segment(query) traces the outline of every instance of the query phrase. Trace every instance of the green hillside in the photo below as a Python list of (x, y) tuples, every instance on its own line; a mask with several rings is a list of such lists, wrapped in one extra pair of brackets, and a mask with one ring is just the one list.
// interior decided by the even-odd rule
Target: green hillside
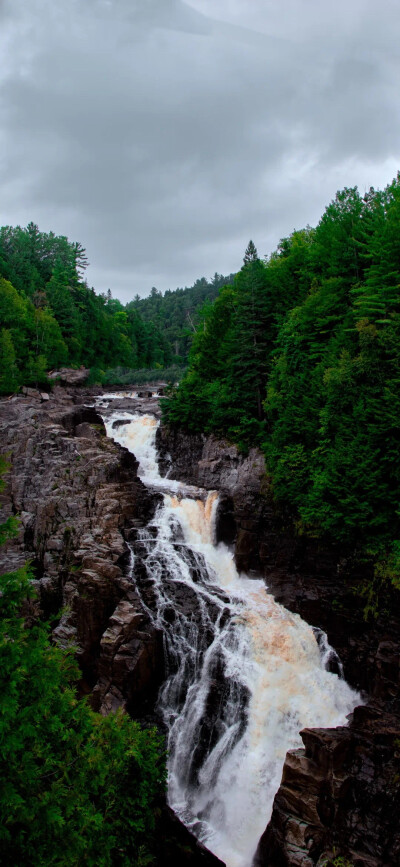
[(206, 310), (204, 327), (194, 336), (188, 373), (165, 407), (165, 421), (191, 431), (204, 431), (226, 435), (244, 449), (257, 443), (264, 451), (278, 507), (295, 515), (298, 532), (331, 539), (373, 556), (378, 562), (377, 569), (396, 580), (400, 570), (400, 175), (382, 191), (371, 190), (363, 197), (356, 188), (341, 190), (326, 209), (317, 227), (301, 230), (282, 240), (267, 262), (261, 261), (250, 243), (243, 266), (230, 288), (222, 289), (216, 301)]

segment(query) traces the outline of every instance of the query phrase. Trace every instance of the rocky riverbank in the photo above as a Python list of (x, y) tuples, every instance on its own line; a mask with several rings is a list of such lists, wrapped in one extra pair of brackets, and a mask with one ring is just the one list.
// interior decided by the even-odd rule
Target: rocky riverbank
[(370, 578), (369, 567), (358, 563), (345, 551), (296, 536), (290, 519), (276, 514), (261, 453), (254, 449), (245, 458), (230, 444), (211, 437), (191, 436), (163, 427), (157, 432), (161, 467), (175, 478), (221, 492), (217, 531), (220, 540), (234, 544), (236, 561), (239, 569), (261, 573), (276, 599), (310, 623), (326, 631), (330, 642), (340, 654), (348, 682), (364, 693), (367, 705), (356, 710), (348, 728), (307, 730), (302, 733), (304, 749), (290, 751), (286, 759), (281, 786), (276, 796), (272, 818), (260, 842), (255, 862), (258, 867), (313, 867), (341, 855), (358, 867), (391, 867), (400, 863), (400, 835), (397, 818), (400, 806), (399, 628), (400, 624), (399, 594), (388, 590), (387, 607), (376, 620), (365, 621), (364, 614), (366, 602), (360, 591)]
[[(55, 387), (51, 395), (44, 396), (32, 390), (23, 395), (0, 401), (0, 424), (1, 452), (8, 457), (9, 469), (5, 478), (6, 488), (1, 497), (1, 522), (11, 514), (20, 515), (19, 535), (0, 550), (0, 572), (11, 571), (30, 559), (39, 591), (37, 616), (54, 619), (54, 638), (62, 645), (75, 644), (82, 674), (80, 692), (89, 694), (93, 707), (104, 714), (122, 705), (135, 719), (154, 721), (154, 705), (159, 686), (165, 675), (162, 635), (151, 625), (128, 571), (129, 551), (126, 541), (138, 526), (145, 526), (153, 515), (158, 502), (157, 494), (150, 494), (137, 476), (137, 463), (131, 454), (107, 438), (101, 417), (95, 409), (86, 406), (93, 398), (94, 390)], [(165, 805), (159, 817), (159, 864), (190, 865), (194, 867), (215, 867), (222, 864), (196, 841)], [(145, 399), (155, 403), (151, 396)]]

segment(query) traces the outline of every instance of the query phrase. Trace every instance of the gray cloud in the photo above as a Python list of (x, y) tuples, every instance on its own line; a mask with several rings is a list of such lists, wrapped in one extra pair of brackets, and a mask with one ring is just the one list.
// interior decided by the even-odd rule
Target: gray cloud
[(90, 0), (86, 2), (54, 0), (0, 1), (0, 50), (4, 59), (0, 69), (1, 222), (26, 224), (32, 218), (41, 226), (80, 240), (87, 248), (92, 265), (87, 276), (99, 291), (109, 288), (124, 300), (157, 285), (162, 289), (191, 283), (198, 276), (237, 269), (250, 235), (264, 254), (273, 248), (282, 235), (317, 219), (339, 186), (359, 184), (360, 188), (388, 183), (398, 167), (400, 119), (397, 107), (399, 77), (398, 44), (400, 24), (393, 0), (362, 0), (319, 3), (314, 0), (288, 0), (278, 6), (273, 0), (253, 0), (250, 10), (243, 0), (221, 0), (217, 7), (208, 0), (140, 0)]

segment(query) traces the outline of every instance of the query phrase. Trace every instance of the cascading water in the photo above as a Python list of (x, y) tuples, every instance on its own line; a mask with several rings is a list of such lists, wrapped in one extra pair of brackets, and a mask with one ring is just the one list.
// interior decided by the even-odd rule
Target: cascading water
[(138, 531), (136, 543), (132, 544), (134, 577), (153, 622), (163, 630), (169, 675), (159, 695), (159, 706), (168, 729), (169, 773), (168, 801), (178, 815), (204, 843), (230, 867), (250, 867), (257, 843), (269, 820), (287, 750), (303, 745), (298, 732), (304, 727), (345, 725), (347, 716), (361, 699), (338, 675), (325, 668), (335, 655), (325, 636), (275, 602), (262, 581), (237, 574), (232, 553), (223, 545), (214, 546), (213, 522), (219, 495), (193, 489), (159, 476), (155, 445), (156, 419), (148, 415), (118, 414), (118, 427), (113, 429), (113, 416), (106, 421), (107, 433), (137, 456), (142, 481), (163, 492), (163, 500), (150, 527)]

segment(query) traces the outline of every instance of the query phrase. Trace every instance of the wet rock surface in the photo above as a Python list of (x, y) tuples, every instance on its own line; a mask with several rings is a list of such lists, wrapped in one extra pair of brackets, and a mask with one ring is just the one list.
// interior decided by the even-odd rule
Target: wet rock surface
[[(0, 573), (15, 570), (30, 558), (39, 593), (36, 615), (54, 619), (54, 639), (64, 646), (75, 645), (82, 674), (80, 688), (82, 693), (88, 693), (93, 707), (104, 714), (123, 706), (135, 718), (154, 723), (154, 707), (159, 687), (165, 675), (165, 662), (161, 633), (151, 623), (130, 575), (128, 538), (151, 520), (159, 500), (158, 495), (148, 491), (137, 476), (137, 463), (133, 455), (107, 438), (102, 418), (92, 404), (99, 390), (55, 387), (46, 400), (36, 391), (0, 401), (0, 430), (1, 452), (8, 455), (9, 468), (5, 477), (6, 487), (0, 498), (0, 523), (13, 513), (20, 516), (19, 536), (0, 549)], [(223, 867), (222, 863), (199, 843), (164, 804), (157, 818), (158, 849), (156, 864), (199, 867)], [(154, 398), (146, 396), (141, 403), (142, 412), (153, 411)], [(125, 409), (136, 411), (139, 401), (121, 397)]]
[(281, 786), (276, 796), (271, 820), (258, 848), (254, 867), (319, 867), (339, 855), (358, 867), (391, 867), (400, 863), (400, 833), (398, 819), (400, 812), (400, 692), (399, 688), (400, 632), (400, 593), (389, 590), (384, 613), (367, 623), (364, 617), (365, 599), (360, 591), (370, 577), (369, 567), (353, 562), (350, 552), (296, 536), (291, 520), (276, 513), (261, 453), (255, 450), (243, 458), (235, 447), (223, 441), (161, 427), (158, 433), (161, 469), (182, 481), (221, 491), (217, 527), (218, 539), (234, 545), (237, 567), (243, 571), (261, 573), (276, 600), (311, 624), (324, 630), (331, 644), (340, 655), (347, 682), (364, 693), (366, 705), (357, 709), (347, 728), (303, 731), (304, 750), (289, 751), (285, 764)]
[[(184, 711), (189, 686), (195, 683), (204, 662), (205, 655), (215, 639), (220, 624), (225, 626), (230, 620), (229, 599), (224, 592), (213, 587), (212, 596), (207, 593), (201, 594), (193, 587), (189, 585), (169, 561), (169, 548), (160, 549), (157, 528), (149, 522), (145, 529), (138, 528), (131, 538), (132, 550), (135, 557), (135, 578), (145, 605), (162, 625), (168, 675), (174, 679), (170, 686), (174, 712), (181, 715)], [(249, 692), (242, 685), (233, 683), (226, 670), (226, 662), (221, 648), (214, 656), (208, 670), (207, 695), (201, 716), (196, 727), (195, 745), (185, 758), (185, 768), (190, 785), (195, 787), (200, 784), (201, 770), (206, 760), (218, 742), (222, 727), (229, 728), (229, 702), (232, 698), (233, 689), (235, 707), (240, 708), (240, 722), (235, 738), (237, 742), (245, 729)], [(207, 568), (203, 555), (193, 550), (184, 543), (181, 525), (171, 521), (172, 547), (177, 554), (181, 565), (186, 568), (195, 585), (204, 585)], [(186, 650), (182, 661), (182, 645)], [(222, 611), (219, 602), (226, 604)], [(175, 642), (178, 635), (181, 641)]]
[[(107, 389), (92, 388), (86, 391), (86, 395), (96, 399), (102, 413), (106, 416), (112, 413), (121, 412), (122, 417), (125, 412), (144, 414), (149, 413), (153, 415), (157, 418), (161, 418), (161, 403), (166, 384), (162, 382), (149, 386), (143, 386), (127, 387), (121, 390), (118, 387), (113, 390)], [(121, 418), (115, 422), (116, 428), (127, 421)], [(107, 396), (113, 392), (113, 396), (111, 400)], [(104, 400), (100, 399), (105, 395)]]
[[(143, 611), (134, 586), (126, 574), (128, 551), (124, 536), (133, 520), (148, 521), (157, 503), (137, 477), (137, 464), (133, 456), (107, 439), (102, 420), (94, 408), (74, 405), (61, 388), (45, 405), (30, 395), (0, 402), (1, 443), (10, 463), (2, 511), (3, 518), (12, 513), (20, 515), (21, 523), (18, 538), (9, 542), (0, 552), (1, 571), (10, 571), (30, 559), (38, 585), (40, 604), (44, 615), (56, 617), (61, 608), (66, 609), (54, 631), (55, 638), (63, 645), (75, 644), (82, 672), (82, 691), (94, 690), (94, 705), (103, 712), (120, 705), (141, 706), (148, 692), (153, 693), (163, 674), (163, 660), (159, 637)], [(141, 635), (132, 643), (133, 633)]]
[(254, 863), (255, 867), (290, 865), (318, 865), (340, 853), (355, 867), (389, 867), (400, 863), (400, 837), (398, 824), (399, 806), (400, 734), (399, 718), (372, 706), (356, 708), (349, 728), (305, 730), (301, 733), (305, 748), (291, 751), (287, 755), (280, 788), (275, 799), (272, 819), (260, 842)]
[(240, 455), (236, 446), (212, 436), (207, 438), (201, 435), (188, 435), (179, 430), (169, 429), (161, 425), (157, 432), (157, 444), (160, 457), (159, 464), (161, 473), (171, 472), (173, 478), (211, 490), (216, 489), (220, 492), (216, 531), (218, 540), (230, 544), (235, 543), (235, 559), (238, 570), (246, 572), (261, 571), (260, 544), (265, 524), (266, 513), (268, 508), (273, 518), (273, 510), (270, 502), (268, 482), (265, 473), (265, 463), (262, 454), (256, 449), (252, 449), (247, 456)]
[(158, 838), (157, 864), (161, 867), (225, 867), (224, 863), (198, 842), (184, 825), (178, 819), (171, 809), (168, 807), (163, 810), (162, 815), (157, 824)]

